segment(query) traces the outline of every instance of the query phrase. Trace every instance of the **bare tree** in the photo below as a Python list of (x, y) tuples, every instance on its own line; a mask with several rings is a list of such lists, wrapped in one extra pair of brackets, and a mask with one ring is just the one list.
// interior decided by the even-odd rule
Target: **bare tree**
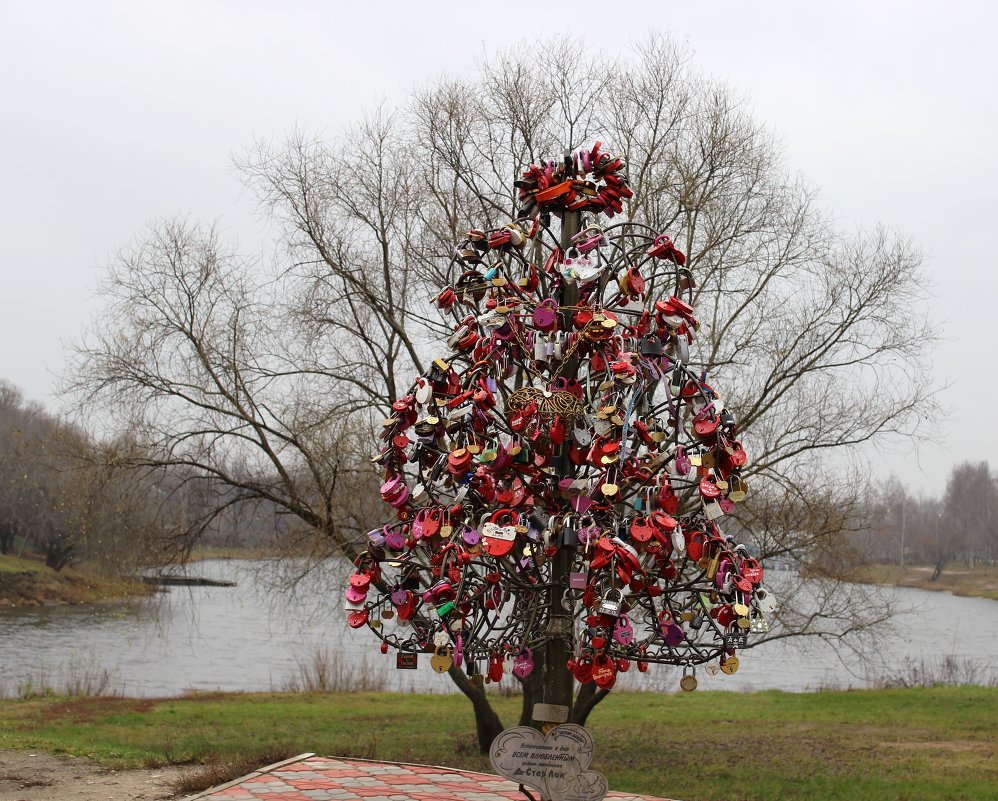
[[(672, 234), (689, 257), (702, 318), (700, 367), (720, 380), (753, 454), (751, 498), (740, 521), (765, 554), (791, 554), (805, 562), (833, 552), (844, 528), (854, 524), (862, 476), (843, 469), (859, 445), (909, 435), (934, 408), (925, 357), (936, 335), (925, 316), (919, 254), (906, 240), (884, 231), (845, 237), (814, 206), (812, 190), (786, 172), (771, 134), (753, 120), (732, 92), (693, 73), (682, 50), (663, 37), (651, 37), (624, 60), (588, 53), (578, 42), (564, 41), (508, 53), (482, 65), (479, 75), (422, 89), (399, 110), (378, 110), (331, 143), (296, 134), (284, 145), (258, 144), (238, 165), (282, 235), (273, 270), (243, 261), (222, 245), (216, 232), (184, 221), (165, 222), (116, 259), (103, 286), (108, 308), (78, 349), (72, 390), (141, 446), (132, 464), (188, 471), (186, 481), (217, 481), (231, 488), (216, 509), (265, 500), (322, 534), (339, 553), (355, 556), (363, 534), (381, 515), (369, 501), (376, 474), (357, 454), (373, 441), (381, 418), (453, 330), (432, 311), (432, 292), (444, 282), (453, 249), (469, 226), (497, 228), (515, 216), (518, 200), (511, 182), (526, 163), (599, 138), (626, 157), (633, 197), (624, 208), (626, 218)], [(811, 610), (791, 604), (803, 583), (791, 592), (777, 637), (814, 633), (830, 639), (867, 632), (891, 612), (853, 590), (827, 583)], [(499, 723), (484, 694), (454, 668), (450, 675), (474, 703), (482, 742)], [(590, 710), (600, 697), (578, 702)]]
[(83, 430), (45, 411), (39, 404), (26, 402), (19, 390), (4, 381), (0, 385), (0, 439), (5, 457), (0, 464), (0, 552), (10, 553), (20, 539), (19, 554), (26, 548), (40, 551), (49, 567), (58, 570), (81, 558), (114, 572), (125, 572), (146, 559), (159, 527), (147, 499), (151, 486), (138, 481), (135, 474), (119, 469), (110, 455), (114, 447), (106, 445), (100, 459), (95, 457), (93, 443)]
[(964, 462), (952, 468), (942, 500), (941, 533), (935, 540), (935, 569), (932, 577), (933, 581), (939, 577), (950, 560), (961, 558), (970, 566), (985, 554), (993, 538), (993, 508), (997, 497), (995, 481), (986, 462), (973, 463)]

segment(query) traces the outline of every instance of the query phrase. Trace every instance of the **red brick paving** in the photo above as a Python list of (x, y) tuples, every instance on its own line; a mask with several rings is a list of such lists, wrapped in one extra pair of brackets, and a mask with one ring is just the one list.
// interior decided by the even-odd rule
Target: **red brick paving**
[[(311, 756), (271, 767), (230, 784), (193, 797), (197, 799), (227, 801), (371, 801), (527, 801), (514, 783), (493, 775), (428, 766)], [(610, 792), (607, 798), (619, 801), (665, 801), (656, 797)]]

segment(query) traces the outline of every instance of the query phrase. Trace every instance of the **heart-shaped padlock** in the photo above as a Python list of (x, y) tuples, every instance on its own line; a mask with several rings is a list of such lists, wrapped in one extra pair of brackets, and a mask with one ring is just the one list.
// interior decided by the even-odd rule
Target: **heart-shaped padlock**
[(530, 649), (525, 647), (522, 652), (513, 658), (513, 674), (519, 678), (525, 678), (533, 672), (535, 665)]

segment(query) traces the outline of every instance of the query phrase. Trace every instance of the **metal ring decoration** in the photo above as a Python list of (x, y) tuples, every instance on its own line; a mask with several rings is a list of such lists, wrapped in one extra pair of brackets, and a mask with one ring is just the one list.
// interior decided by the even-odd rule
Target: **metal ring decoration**
[[(437, 359), (394, 405), (382, 428), (382, 449), (373, 459), (384, 471), (381, 496), (393, 511), (391, 520), (368, 533), (369, 546), (349, 580), (346, 609), (351, 627), (370, 626), (386, 650), (433, 653), (434, 670), (463, 667), (476, 679), (498, 681), (510, 670), (521, 679), (533, 667), (529, 655), (554, 636), (569, 640), (574, 654), (567, 664), (579, 681), (611, 687), (620, 671), (656, 663), (689, 667), (708, 662), (729, 674), (738, 668), (737, 650), (762, 630), (776, 602), (762, 586), (762, 566), (721, 530), (721, 520), (746, 496), (745, 464), (736, 421), (689, 353), (699, 326), (693, 307), (695, 283), (684, 254), (667, 235), (630, 222), (604, 226), (599, 218), (619, 213), (628, 196), (623, 161), (603, 153), (599, 143), (559, 161), (530, 166), (516, 185), (525, 204), (519, 218), (494, 231), (472, 230), (458, 246), (449, 271), (451, 283), (436, 296), (436, 305), (455, 320), (448, 357)], [(564, 252), (549, 229), (550, 213), (584, 211), (580, 230)], [(552, 635), (549, 618), (556, 606), (573, 612), (573, 633)], [(571, 571), (555, 580), (551, 558), (563, 549), (571, 553)], [(568, 282), (579, 299), (570, 307), (559, 303)]]

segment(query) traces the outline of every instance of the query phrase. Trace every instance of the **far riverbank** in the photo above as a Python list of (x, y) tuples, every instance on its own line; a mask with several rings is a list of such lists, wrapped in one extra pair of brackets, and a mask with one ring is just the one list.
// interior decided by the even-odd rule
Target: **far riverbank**
[(0, 556), (0, 608), (36, 607), (41, 606), (90, 604), (139, 597), (147, 597), (157, 592), (157, 588), (136, 580), (119, 577), (102, 575), (84, 568), (67, 567), (57, 572), (40, 560), (28, 557)]
[(998, 600), (998, 567), (990, 567), (979, 565), (971, 567), (961, 564), (954, 564), (945, 570), (935, 582), (931, 581), (933, 566), (918, 565), (901, 568), (896, 565), (861, 565), (847, 572), (846, 579), (860, 583), (906, 587), (930, 591), (945, 592), (958, 596)]

